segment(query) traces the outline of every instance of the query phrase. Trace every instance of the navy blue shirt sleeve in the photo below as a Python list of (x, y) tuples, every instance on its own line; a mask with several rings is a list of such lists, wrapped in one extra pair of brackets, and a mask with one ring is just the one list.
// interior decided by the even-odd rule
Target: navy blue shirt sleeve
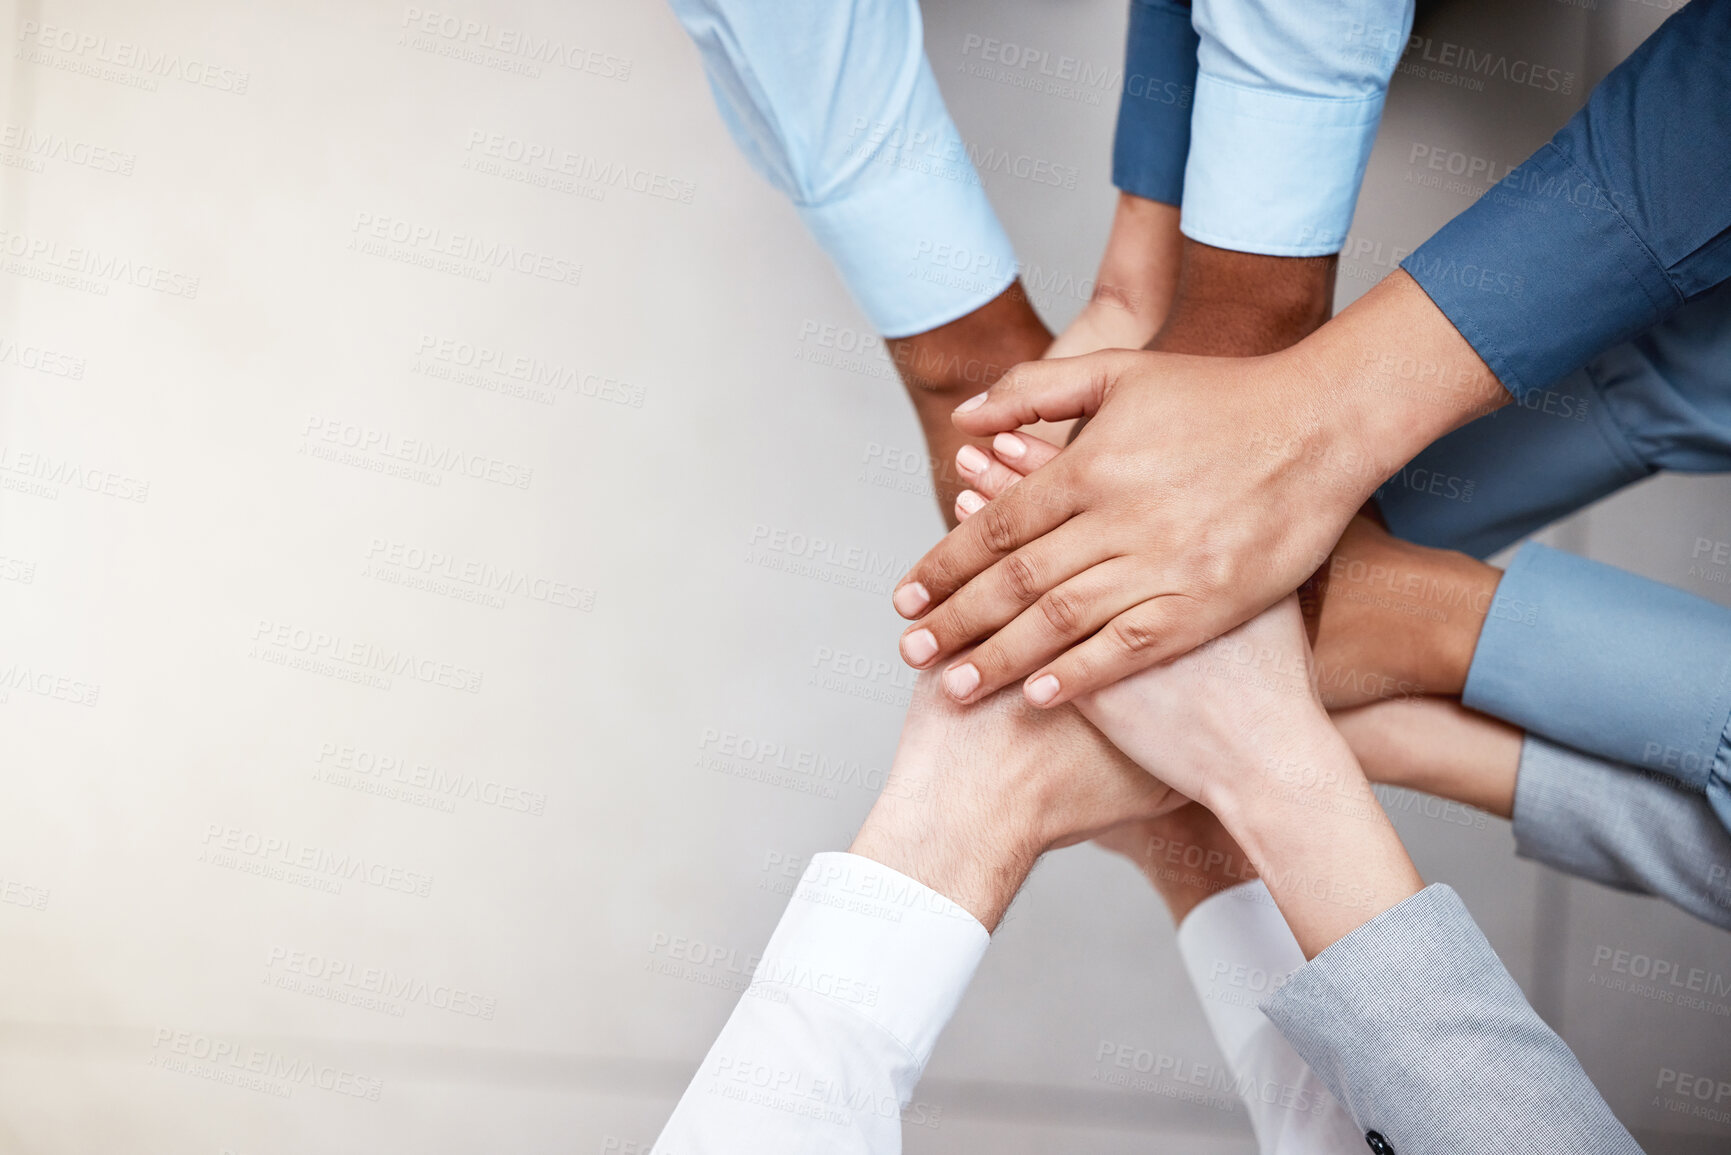
[(1112, 182), (1119, 190), (1173, 206), (1181, 203), (1191, 127), (1191, 115), (1198, 65), (1198, 36), (1193, 28), (1189, 0), (1131, 0), (1123, 79), (1113, 153)]
[(1731, 0), (1691, 0), (1596, 87), (1586, 106), (1538, 152), (1406, 259), (1404, 266), (1517, 399), (1547, 386), (1608, 347), (1643, 331), (1731, 276)]

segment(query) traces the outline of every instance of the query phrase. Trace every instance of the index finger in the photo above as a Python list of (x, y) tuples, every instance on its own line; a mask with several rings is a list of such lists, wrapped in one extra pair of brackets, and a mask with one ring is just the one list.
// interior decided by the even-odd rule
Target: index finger
[(986, 391), (962, 403), (952, 413), (952, 424), (972, 436), (986, 436), (1042, 421), (1055, 422), (1094, 414), (1130, 360), (1147, 354), (1116, 350), (1068, 358), (1025, 362), (1012, 367)]
[(897, 612), (909, 619), (918, 618), (956, 592), (1003, 557), (1059, 527), (1078, 511), (1078, 500), (1068, 483), (1066, 461), (1061, 457), (1029, 475), (948, 533), (897, 583), (892, 600)]

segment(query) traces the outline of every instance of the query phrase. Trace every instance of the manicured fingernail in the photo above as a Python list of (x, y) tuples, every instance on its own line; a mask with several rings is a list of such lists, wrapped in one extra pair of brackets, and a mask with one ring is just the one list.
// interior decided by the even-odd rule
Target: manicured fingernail
[(987, 392), (982, 392), (968, 399), (957, 406), (954, 412), (959, 413), (971, 412), (984, 404), (988, 396)]
[(965, 490), (958, 494), (956, 503), (967, 516), (976, 513), (985, 506), (986, 502), (984, 498), (976, 492), (971, 490)]
[(922, 584), (915, 581), (898, 586), (891, 601), (898, 612), (904, 617), (911, 618), (921, 613), (930, 602), (930, 594)]
[(979, 671), (972, 663), (964, 663), (952, 667), (945, 672), (942, 678), (943, 685), (947, 693), (958, 700), (967, 698), (980, 684), (981, 678)]
[(1026, 453), (1026, 446), (1020, 437), (1010, 433), (1000, 433), (993, 439), (992, 446), (994, 451), (1002, 457), (1012, 460), (1020, 460)]
[(973, 445), (966, 445), (958, 450), (956, 459), (958, 467), (966, 474), (979, 474), (989, 466), (990, 462), (986, 455)]
[(1026, 697), (1035, 704), (1043, 706), (1048, 704), (1059, 694), (1060, 686), (1058, 679), (1054, 675), (1047, 674), (1035, 679), (1026, 686), (1025, 693)]
[(901, 642), (901, 652), (905, 660), (912, 666), (921, 667), (930, 661), (938, 652), (938, 644), (931, 630), (922, 628), (904, 636)]

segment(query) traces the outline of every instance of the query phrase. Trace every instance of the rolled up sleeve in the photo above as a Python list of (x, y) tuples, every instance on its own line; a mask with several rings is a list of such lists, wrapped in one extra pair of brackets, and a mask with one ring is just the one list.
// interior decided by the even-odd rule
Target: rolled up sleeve
[(673, 10), (697, 45), (723, 119), (743, 154), (772, 184), (789, 197), (877, 330), (890, 338), (925, 332), (973, 311), (1000, 294), (1018, 275), (1014, 251), (990, 204), (966, 146), (947, 111), (923, 48), (923, 27), (917, 0), (843, 0), (810, 6), (756, 0), (671, 0)]
[(1357, 0), (1347, 3), (1284, 4), (1278, 0), (1195, 0), (1193, 20), (1199, 39), (1195, 102), (1183, 194), (1181, 229), (1191, 239), (1222, 248), (1274, 256), (1318, 256), (1338, 252), (1345, 239), (1384, 105), (1388, 82), (1411, 30), (1411, 0)]
[(1131, 0), (1123, 77), (1113, 155), (1113, 184), (1122, 191), (1169, 205), (1181, 204), (1190, 142), (1192, 108), (1197, 72), (1197, 40), (1188, 0)]
[(1587, 559), (1531, 543), (1522, 547), (1500, 581), (1470, 667), (1462, 699), (1465, 704), (1575, 749), (1665, 774), (1706, 800), (1731, 827), (1731, 737), (1731, 611), (1697, 596)]
[(1520, 398), (1565, 376), (1602, 350), (1645, 330), (1731, 275), (1731, 99), (1731, 1), (1695, 0), (1671, 17), (1595, 89), (1586, 105), (1551, 141), (1407, 258), (1402, 264), (1515, 397)]

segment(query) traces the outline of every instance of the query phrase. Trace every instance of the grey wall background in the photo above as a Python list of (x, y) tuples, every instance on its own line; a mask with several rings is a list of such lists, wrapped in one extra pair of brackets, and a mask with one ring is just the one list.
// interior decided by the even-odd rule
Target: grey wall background
[[(846, 845), (890, 756), (907, 690), (885, 586), (939, 534), (915, 423), (861, 316), (788, 207), (745, 166), (720, 128), (692, 49), (661, 4), (25, 3), (8, 5), (0, 201), (0, 1150), (32, 1152), (643, 1152), (728, 1012), (805, 856)], [(939, 1125), (908, 1130), (911, 1152), (1251, 1152), (1248, 1126), (1229, 1096), (1161, 1076), (1133, 1090), (1105, 1083), (1101, 1044), (1133, 1044), (1193, 1073), (1220, 1061), (1177, 963), (1164, 910), (1128, 867), (1087, 846), (1049, 858), (1019, 900), (920, 1089)], [(1452, 882), (1620, 1114), (1658, 1153), (1723, 1150), (1731, 1131), (1656, 1086), (1661, 1068), (1731, 1079), (1731, 1006), (1680, 1006), (1603, 986), (1602, 948), (1731, 973), (1725, 939), (1660, 905), (1568, 882), (1514, 860), (1504, 824), (1467, 828), (1413, 811), (1398, 821), (1428, 877)], [(1461, 75), (1411, 57), (1396, 82), (1341, 274), (1343, 304), (1483, 189), (1429, 170), (1415, 146), (1509, 166), (1539, 144), (1666, 11), (1633, 1), (1443, 5), (1421, 18), (1421, 34), (1569, 74), (1569, 95)], [(985, 176), (1054, 327), (1079, 309), (1108, 223), (1113, 86), (1046, 93), (970, 46), (987, 37), (1116, 72), (1125, 21), (1122, 0), (929, 0), (927, 48), (967, 138), (1075, 168), (1074, 190)], [(1731, 540), (1724, 482), (1665, 479), (1636, 488), (1551, 533), (1562, 544), (1725, 601), (1731, 572), (1698, 561), (1698, 543)], [(579, 47), (581, 67), (540, 64), (415, 28), (422, 11)], [(476, 145), (494, 135), (577, 156), (578, 177), (549, 181)], [(252, 1086), (209, 1059), (255, 1048), (269, 1056)], [(805, 754), (835, 766), (827, 777), (776, 768)]]

